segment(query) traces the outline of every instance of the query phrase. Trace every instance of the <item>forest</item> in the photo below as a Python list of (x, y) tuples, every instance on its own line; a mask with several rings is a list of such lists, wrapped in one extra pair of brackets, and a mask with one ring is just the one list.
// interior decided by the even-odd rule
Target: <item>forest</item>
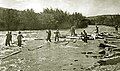
[(90, 17), (87, 17), (87, 19), (89, 19), (92, 23), (90, 24), (95, 25), (100, 25), (113, 26), (117, 25), (120, 26), (120, 15), (119, 14), (115, 14), (113, 15), (102, 15)]
[(52, 9), (47, 8), (42, 11), (44, 12), (37, 13), (33, 11), (35, 10), (31, 9), (28, 9), (21, 11), (15, 9), (11, 9), (5, 8), (0, 7), (0, 29), (1, 31), (6, 30), (16, 31), (17, 30), (36, 30), (53, 29), (68, 29), (72, 26), (76, 26), (76, 28), (85, 28), (89, 25), (105, 25), (110, 26), (119, 25), (120, 21), (119, 18), (120, 20), (120, 16), (119, 14), (113, 15), (104, 15), (88, 17), (84, 16), (80, 13), (79, 12), (75, 12), (71, 14), (69, 12), (60, 10), (61, 9), (54, 9), (50, 8)]
[(33, 9), (28, 9), (21, 11), (14, 9), (0, 8), (0, 30), (39, 30), (43, 29), (41, 30), (46, 29), (67, 29), (71, 27), (72, 26), (76, 26), (76, 28), (86, 28), (88, 25), (89, 24), (91, 23), (89, 19), (85, 19), (87, 18), (80, 13), (74, 12), (76, 13), (71, 14), (67, 12), (61, 11), (63, 10), (55, 9), (49, 9), (47, 8), (42, 11), (44, 12), (36, 13), (35, 13)]

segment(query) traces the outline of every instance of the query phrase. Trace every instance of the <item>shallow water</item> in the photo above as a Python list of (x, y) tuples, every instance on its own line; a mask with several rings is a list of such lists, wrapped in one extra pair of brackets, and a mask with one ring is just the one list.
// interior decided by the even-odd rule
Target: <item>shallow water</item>
[[(0, 70), (3, 71), (21, 71), (19, 70), (28, 71), (74, 71), (72, 70), (81, 71), (85, 71), (85, 69), (93, 65), (97, 62), (98, 59), (92, 58), (91, 56), (95, 54), (80, 54), (83, 52), (92, 52), (96, 54), (98, 53), (99, 49), (98, 47), (99, 43), (103, 42), (103, 40), (102, 39), (90, 40), (89, 39), (88, 43), (84, 43), (83, 41), (79, 40), (76, 41), (76, 43), (71, 42), (66, 45), (63, 45), (67, 43), (66, 42), (54, 43), (54, 36), (53, 32), (56, 30), (52, 30), (52, 43), (48, 42), (46, 42), (46, 30), (35, 30), (31, 31), (22, 31), (23, 36), (26, 37), (22, 40), (26, 40), (23, 43), (23, 48), (15, 47), (10, 47), (11, 49), (20, 49), (22, 52), (15, 55), (9, 57), (5, 59), (1, 60), (0, 65)], [(114, 32), (114, 28), (113, 27), (103, 26), (99, 26), (100, 28), (100, 32)], [(0, 32), (0, 45), (3, 46), (5, 41), (5, 34), (7, 33), (5, 30), (4, 32)], [(88, 33), (89, 34), (94, 34), (94, 32), (95, 26), (89, 26), (89, 27), (85, 29)], [(16, 39), (18, 31), (13, 31), (12, 34), (14, 34), (13, 37), (14, 42), (16, 42), (18, 40)], [(60, 30), (60, 33), (64, 35), (68, 34), (69, 35), (70, 35), (69, 30)], [(76, 32), (78, 34), (80, 34), (83, 29), (77, 29)], [(3, 54), (8, 51), (6, 50), (0, 50), (1, 52), (5, 52)], [(43, 39), (41, 40), (33, 40), (35, 39)], [(116, 44), (119, 48), (120, 44)], [(40, 48), (37, 48), (41, 46), (42, 45), (44, 45)], [(17, 45), (17, 43), (13, 44), (16, 45)], [(32, 49), (30, 52), (29, 49)], [(18, 50), (14, 50), (16, 51)], [(2, 55), (1, 53), (0, 55)], [(9, 52), (9, 49), (8, 50)]]

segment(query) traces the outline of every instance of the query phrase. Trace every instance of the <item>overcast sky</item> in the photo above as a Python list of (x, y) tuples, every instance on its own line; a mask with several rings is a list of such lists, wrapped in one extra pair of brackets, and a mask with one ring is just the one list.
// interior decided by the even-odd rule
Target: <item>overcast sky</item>
[(62, 11), (67, 11), (71, 13), (75, 12), (79, 12), (83, 14), (85, 16), (91, 16), (110, 14), (119, 14), (120, 12), (120, 0), (0, 0), (0, 7), (10, 8), (14, 8), (19, 10), (23, 10), (29, 8), (29, 9), (33, 8), (35, 11), (36, 12), (42, 12), (43, 10), (43, 8), (58, 8), (64, 10)]

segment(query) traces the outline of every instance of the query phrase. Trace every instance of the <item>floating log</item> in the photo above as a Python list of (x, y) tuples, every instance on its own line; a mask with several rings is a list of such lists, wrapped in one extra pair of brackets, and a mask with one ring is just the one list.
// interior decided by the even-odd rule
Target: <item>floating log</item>
[(105, 38), (101, 36), (97, 36), (94, 38), (99, 39), (103, 39)]
[[(90, 36), (85, 39), (89, 40), (93, 40), (95, 39), (91, 36)], [(84, 37), (81, 37), (82, 40), (84, 40)]]
[(68, 36), (65, 38), (70, 39), (80, 39), (80, 37), (76, 36)]
[(94, 40), (94, 39), (91, 35), (90, 37), (89, 35), (88, 40)]
[(87, 52), (87, 54), (93, 54), (93, 52)]
[(100, 43), (99, 46), (100, 47), (104, 48), (107, 47), (117, 48), (117, 46), (116, 45), (108, 44)]
[(66, 38), (66, 35), (61, 35), (60, 38)]
[(101, 50), (100, 52), (99, 50), (99, 54), (105, 54), (106, 53), (105, 50)]
[[(120, 56), (120, 53), (118, 52), (114, 52), (116, 53), (111, 53), (103, 57), (106, 58), (111, 58), (116, 56)], [(105, 54), (104, 53), (104, 55), (105, 55)]]
[(96, 58), (102, 58), (104, 56), (100, 54), (94, 54), (89, 57)]
[(36, 38), (33, 40), (45, 40), (41, 38), (40, 38)]
[(107, 43), (118, 43), (119, 45), (120, 41), (110, 41)]
[(68, 42), (63, 45), (65, 45), (69, 44), (69, 42)]
[(107, 36), (107, 38), (116, 38), (116, 36)]
[(120, 56), (120, 53), (118, 52), (113, 55), (115, 56)]
[(107, 58), (101, 59), (98, 61), (97, 62), (101, 65), (114, 65), (120, 62), (120, 56), (115, 56), (117, 57)]
[(86, 52), (81, 52), (81, 54), (86, 54)]
[(120, 52), (120, 49), (113, 49), (113, 51), (117, 51)]
[[(80, 35), (74, 36), (69, 36), (71, 35), (67, 36), (60, 36), (60, 38), (73, 39), (84, 39), (84, 37)], [(87, 40), (94, 40), (94, 37), (90, 35), (88, 35), (87, 38)]]
[(75, 62), (79, 60), (74, 60)]
[(116, 36), (116, 39), (120, 39), (120, 36)]
[(115, 56), (115, 54), (113, 53), (111, 54), (107, 54), (109, 55), (104, 56), (104, 58), (111, 58)]
[(36, 50), (43, 47), (43, 45), (42, 45), (40, 46), (39, 46), (33, 49), (28, 49), (28, 51), (31, 51)]
[(110, 38), (115, 38), (117, 37), (107, 32), (101, 32), (103, 33), (99, 33), (98, 36), (100, 36)]
[(17, 54), (23, 51), (20, 50), (15, 52), (14, 52), (9, 55), (6, 56), (0, 59), (5, 59), (9, 57)]

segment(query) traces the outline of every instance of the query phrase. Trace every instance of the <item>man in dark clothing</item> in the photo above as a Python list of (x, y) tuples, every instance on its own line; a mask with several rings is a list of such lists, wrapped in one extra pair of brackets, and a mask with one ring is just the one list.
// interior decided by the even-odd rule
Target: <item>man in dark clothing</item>
[(84, 35), (84, 42), (88, 43), (87, 42), (87, 38), (88, 40), (87, 35), (87, 34), (85, 30), (83, 31)]
[(11, 37), (10, 39), (11, 36), (8, 30), (8, 33), (6, 35), (6, 40), (5, 44), (6, 46), (9, 45), (10, 47), (10, 41)]
[(24, 38), (20, 31), (19, 31), (18, 35), (19, 34), (17, 37), (18, 42), (18, 46), (21, 47), (22, 43), (22, 38)]
[(46, 40), (51, 42), (51, 30), (50, 29), (47, 31), (45, 32), (49, 35), (47, 35), (47, 39)]
[(10, 32), (10, 41), (12, 45), (12, 32)]
[(57, 30), (55, 33), (55, 41), (59, 41), (59, 37), (60, 33), (58, 29)]
[(100, 27), (96, 26), (96, 33), (99, 33), (99, 28)]
[(115, 29), (117, 33), (118, 31), (118, 25), (115, 25)]
[(72, 26), (70, 32), (71, 30), (71, 36), (75, 36), (75, 26)]
[(84, 40), (84, 35), (82, 31), (81, 33), (81, 38), (83, 42)]

